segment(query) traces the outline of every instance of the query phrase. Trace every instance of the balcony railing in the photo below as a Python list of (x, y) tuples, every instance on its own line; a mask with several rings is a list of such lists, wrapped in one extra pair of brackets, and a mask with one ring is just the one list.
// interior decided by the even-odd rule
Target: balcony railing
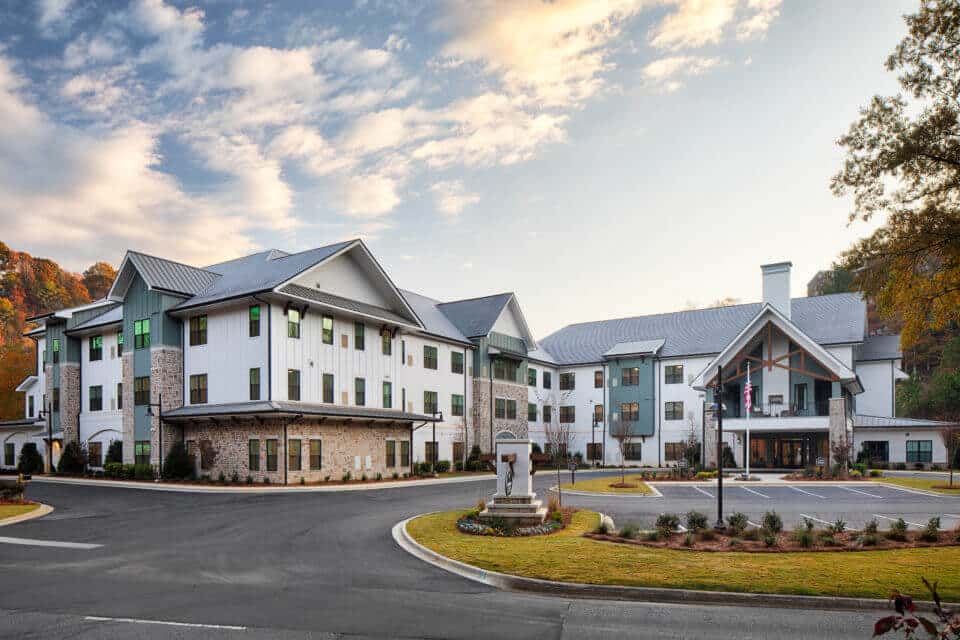
[[(804, 405), (780, 403), (753, 404), (750, 417), (754, 419), (777, 417), (781, 418), (796, 417), (829, 416), (829, 400), (813, 402), (808, 402)], [(728, 404), (724, 414), (724, 418), (746, 418), (746, 412), (743, 407), (732, 407)]]

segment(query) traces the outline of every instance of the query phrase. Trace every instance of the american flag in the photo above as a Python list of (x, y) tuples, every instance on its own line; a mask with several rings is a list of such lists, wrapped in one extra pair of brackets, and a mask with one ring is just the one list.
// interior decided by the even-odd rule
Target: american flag
[(747, 412), (751, 411), (752, 407), (752, 385), (748, 376), (744, 388), (744, 405)]

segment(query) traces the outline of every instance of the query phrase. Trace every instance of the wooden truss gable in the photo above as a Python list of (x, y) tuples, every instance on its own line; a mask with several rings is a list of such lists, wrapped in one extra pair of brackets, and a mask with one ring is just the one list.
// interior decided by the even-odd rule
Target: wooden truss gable
[[(751, 371), (756, 372), (765, 368), (769, 371), (778, 368), (808, 376), (813, 379), (831, 382), (839, 382), (841, 378), (819, 359), (808, 351), (799, 346), (785, 333), (768, 320), (736, 355), (723, 366), (723, 376), (725, 381), (745, 378), (747, 374), (747, 364), (750, 363)], [(790, 346), (787, 353), (774, 358), (773, 351), (773, 335), (785, 337)], [(709, 387), (717, 385), (715, 373), (705, 385)], [(764, 344), (759, 356), (754, 355), (759, 344)], [(794, 356), (799, 356), (799, 366), (792, 366)], [(816, 364), (820, 370), (810, 368), (810, 363)]]

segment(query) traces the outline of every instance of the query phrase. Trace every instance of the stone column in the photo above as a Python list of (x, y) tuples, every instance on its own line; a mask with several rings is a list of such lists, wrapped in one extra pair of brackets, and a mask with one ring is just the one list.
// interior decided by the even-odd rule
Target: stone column
[(716, 466), (718, 462), (717, 457), (717, 421), (714, 413), (709, 411), (705, 413), (705, 424), (704, 441), (702, 445), (705, 455), (705, 462), (707, 466), (713, 465)]
[(80, 376), (79, 364), (74, 363), (61, 363), (60, 368), (60, 423), (63, 434), (64, 445), (79, 440), (79, 415), (81, 407)]
[[(151, 359), (150, 388), (151, 396), (150, 403), (158, 404), (162, 393), (162, 411), (167, 411), (183, 406), (183, 352), (180, 348), (160, 347), (151, 349), (150, 355)], [(154, 415), (151, 421), (151, 463), (158, 466), (160, 462), (159, 413), (154, 406)], [(163, 429), (163, 456), (165, 461), (172, 444), (180, 439), (180, 429), (164, 422)]]
[(134, 393), (133, 354), (132, 350), (126, 350), (122, 356), (122, 401), (123, 405), (122, 414), (122, 460), (124, 464), (134, 464), (135, 429), (134, 410)]
[(836, 463), (834, 452), (834, 444), (850, 442), (850, 435), (848, 432), (846, 410), (846, 399), (843, 397), (835, 397), (830, 399), (829, 406), (829, 452), (828, 450), (829, 461), (831, 465)]

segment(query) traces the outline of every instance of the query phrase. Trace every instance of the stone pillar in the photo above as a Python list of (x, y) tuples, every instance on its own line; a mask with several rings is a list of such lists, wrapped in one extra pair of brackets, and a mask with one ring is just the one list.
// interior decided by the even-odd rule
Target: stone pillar
[(46, 417), (43, 429), (43, 440), (44, 444), (41, 452), (44, 459), (45, 467), (45, 472), (50, 472), (52, 463), (52, 443), (46, 440), (49, 432), (48, 423), (52, 425), (53, 418), (50, 410), (52, 406), (53, 398), (53, 366), (48, 364), (44, 369), (44, 380), (45, 384), (44, 393), (46, 398), (46, 402), (43, 407)]
[(705, 411), (705, 422), (704, 441), (702, 445), (705, 456), (705, 460), (706, 466), (716, 466), (718, 462), (717, 457), (717, 421), (714, 413), (710, 411)]
[(847, 425), (846, 406), (846, 399), (843, 397), (835, 397), (830, 399), (829, 406), (829, 452), (828, 450), (829, 461), (831, 465), (836, 463), (834, 452), (834, 444), (847, 443), (851, 442), (850, 436)]
[[(180, 348), (160, 347), (151, 349), (150, 355), (151, 359), (150, 381), (151, 403), (156, 405), (160, 400), (162, 395), (162, 411), (167, 411), (183, 406), (183, 352)], [(160, 444), (159, 429), (160, 423), (156, 407), (154, 407), (151, 423), (151, 464), (160, 465)], [(162, 440), (164, 461), (174, 441), (179, 441), (181, 433), (179, 427), (164, 423)]]
[[(493, 399), (500, 398), (515, 400), (517, 407), (517, 417), (513, 420), (494, 418), (491, 432), (491, 383), (489, 379), (474, 379), (472, 397), (474, 409), (473, 431), (474, 444), (479, 444), (483, 452), (488, 453), (492, 452), (491, 434), (494, 440), (498, 432), (509, 431), (515, 439), (526, 439), (528, 435), (527, 406), (528, 402), (528, 386), (493, 380)], [(554, 407), (553, 411), (559, 411), (559, 407)]]
[(123, 405), (122, 414), (122, 460), (124, 464), (134, 464), (135, 427), (134, 410), (134, 393), (133, 354), (132, 349), (124, 352), (122, 356), (122, 401)]
[(81, 407), (80, 376), (79, 364), (69, 362), (60, 364), (60, 423), (63, 434), (64, 445), (79, 440), (79, 415)]

